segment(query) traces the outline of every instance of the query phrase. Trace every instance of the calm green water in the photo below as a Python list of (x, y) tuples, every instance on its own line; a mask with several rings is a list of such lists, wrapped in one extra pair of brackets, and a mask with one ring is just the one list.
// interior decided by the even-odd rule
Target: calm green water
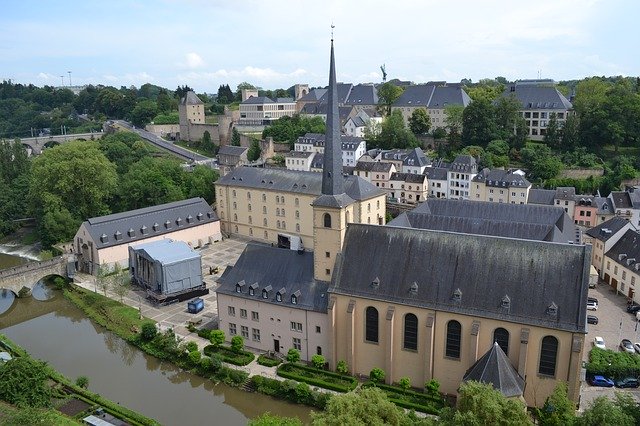
[(3, 297), (0, 290), (0, 304), (10, 305), (0, 317), (0, 332), (27, 350), (32, 356), (46, 361), (60, 372), (73, 379), (82, 375), (89, 377), (89, 389), (157, 420), (165, 425), (245, 425), (248, 419), (269, 411), (275, 414), (298, 417), (308, 424), (310, 410), (306, 407), (287, 403), (259, 394), (244, 392), (221, 384), (217, 385), (147, 355), (118, 337), (84, 317), (82, 312), (57, 293), (51, 300), (39, 301), (32, 298), (10, 300)]
[(20, 265), (25, 263), (29, 260), (21, 257), (3, 253), (0, 253), (0, 269), (10, 268), (11, 267)]

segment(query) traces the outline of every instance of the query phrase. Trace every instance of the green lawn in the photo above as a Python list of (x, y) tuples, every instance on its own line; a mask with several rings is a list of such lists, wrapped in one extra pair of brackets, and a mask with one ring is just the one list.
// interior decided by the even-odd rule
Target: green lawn
[(211, 152), (198, 148), (189, 145), (189, 142), (180, 140), (182, 141), (175, 141), (174, 144), (197, 153), (201, 155), (209, 157), (213, 157), (213, 155)]
[(618, 156), (622, 156), (626, 157), (637, 158), (640, 154), (640, 147), (624, 146), (620, 146), (616, 154), (614, 145), (605, 145), (602, 149), (601, 156), (604, 161), (609, 161), (613, 159)]

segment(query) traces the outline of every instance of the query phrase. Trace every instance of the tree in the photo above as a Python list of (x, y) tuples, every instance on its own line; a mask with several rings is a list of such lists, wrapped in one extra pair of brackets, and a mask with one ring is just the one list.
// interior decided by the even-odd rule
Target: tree
[(171, 159), (146, 157), (130, 166), (128, 171), (121, 177), (118, 191), (122, 210), (131, 210), (185, 199), (183, 189), (185, 173), (178, 162)]
[(296, 114), (291, 117), (288, 116), (282, 117), (275, 121), (262, 132), (262, 138), (272, 137), (276, 142), (289, 142), (292, 150), (297, 138), (308, 133), (319, 133), (324, 134), (326, 126), (322, 118), (317, 116), (313, 117), (307, 117)]
[(234, 95), (228, 84), (224, 84), (226, 85), (220, 85), (217, 94), (217, 103), (222, 104), (228, 104), (234, 101)]
[(519, 426), (532, 424), (522, 402), (518, 400), (508, 399), (490, 384), (469, 381), (462, 384), (459, 389), (459, 396), (457, 402), (457, 411), (450, 408), (444, 409), (441, 415), (442, 425), (490, 425)]
[(162, 89), (158, 95), (156, 100), (158, 112), (166, 114), (175, 109), (174, 102), (168, 94), (166, 90)]
[(252, 162), (256, 161), (260, 158), (261, 154), (261, 151), (260, 144), (257, 140), (253, 140), (251, 143), (250, 147), (247, 154), (247, 159)]
[(551, 149), (546, 145), (538, 143), (528, 143), (520, 152), (522, 162), (532, 178), (543, 180), (551, 179), (557, 176), (563, 168), (564, 166), (560, 159), (552, 153)]
[(588, 408), (576, 420), (575, 424), (578, 426), (595, 426), (606, 425), (627, 426), (631, 426), (635, 424), (633, 417), (625, 413), (621, 408), (617, 406), (608, 398), (604, 396), (600, 396), (591, 402)]
[(473, 100), (464, 110), (463, 115), (462, 144), (466, 145), (476, 145), (484, 147), (494, 138), (496, 131), (494, 117), (494, 108), (488, 100), (485, 99)]
[(143, 341), (150, 341), (155, 338), (158, 333), (157, 329), (156, 324), (150, 321), (149, 321), (142, 323), (141, 330), (141, 335), (140, 335)]
[(208, 153), (213, 154), (215, 150), (216, 146), (215, 145), (212, 141), (210, 132), (207, 129), (203, 134), (203, 136), (201, 142), (201, 149), (207, 152)]
[(231, 144), (233, 146), (240, 146), (240, 134), (235, 127), (234, 127), (232, 131)]
[(465, 91), (473, 101), (479, 100), (483, 100), (491, 102), (497, 99), (504, 91), (504, 85), (500, 83), (493, 79), (481, 79), (478, 83), (472, 86), (469, 85), (465, 86)]
[(456, 104), (448, 104), (444, 106), (444, 111), (446, 118), (446, 128), (448, 132), (448, 137), (450, 142), (458, 142), (462, 133), (463, 119), (464, 106)]
[(271, 414), (270, 412), (267, 412), (253, 419), (249, 420), (248, 426), (302, 426), (303, 424), (299, 419), (290, 417), (283, 417)]
[(231, 342), (231, 348), (234, 352), (238, 353), (242, 352), (244, 345), (244, 341), (242, 336), (237, 335), (232, 337)]
[(554, 389), (553, 393), (547, 398), (542, 409), (537, 409), (537, 415), (539, 420), (539, 424), (543, 426), (560, 426), (573, 424), (575, 417), (575, 404), (568, 398), (567, 391), (567, 382), (559, 382)]
[(215, 201), (215, 190), (214, 183), (219, 179), (219, 172), (216, 170), (204, 165), (196, 165), (189, 174), (187, 174), (184, 190), (184, 192), (188, 198), (201, 197), (211, 204)]
[(336, 371), (341, 374), (347, 374), (348, 372), (348, 366), (345, 360), (339, 360), (337, 363), (336, 367)]
[(186, 85), (182, 86), (178, 86), (176, 90), (175, 89), (175, 94), (178, 99), (182, 99), (186, 94), (188, 92), (193, 90), (192, 88)]
[(114, 273), (112, 276), (112, 291), (120, 298), (120, 302), (123, 303), (123, 298), (128, 294), (130, 287), (131, 277), (128, 268), (123, 268), (118, 264), (116, 262)]
[(391, 107), (395, 102), (402, 94), (405, 90), (403, 88), (395, 85), (390, 82), (387, 82), (378, 87), (378, 106), (380, 113), (384, 116), (389, 116), (391, 113)]
[(312, 356), (312, 363), (316, 369), (323, 369), (325, 365), (326, 361), (324, 357), (324, 356), (317, 354)]
[(130, 117), (131, 123), (138, 127), (143, 127), (147, 124), (151, 122), (158, 112), (157, 103), (151, 100), (143, 100), (138, 102), (131, 112)]
[(210, 335), (210, 340), (211, 342), (216, 348), (223, 344), (225, 340), (225, 335), (224, 331), (220, 330), (213, 330)]
[(294, 348), (290, 348), (287, 353), (286, 360), (291, 363), (295, 363), (300, 361), (300, 351)]
[(399, 387), (403, 389), (405, 391), (409, 390), (411, 387), (410, 377), (403, 377), (399, 379), (398, 383)]
[(188, 353), (188, 358), (190, 363), (194, 366), (198, 365), (201, 359), (201, 355), (203, 354), (197, 350), (196, 350)]
[(614, 399), (614, 405), (620, 409), (624, 413), (633, 418), (634, 422), (636, 425), (640, 424), (640, 407), (637, 403), (632, 395), (628, 393), (624, 392), (616, 392)]
[(395, 148), (402, 149), (410, 148), (418, 146), (419, 144), (413, 133), (407, 129), (402, 114), (400, 110), (394, 110), (391, 114), (384, 119), (380, 133), (375, 142), (381, 149), (391, 149)]
[(374, 368), (370, 371), (369, 378), (372, 382), (377, 383), (384, 382), (385, 376), (385, 372), (381, 368), (375, 367), (377, 368)]
[(110, 275), (111, 271), (107, 264), (103, 262), (98, 268), (95, 279), (96, 289), (101, 290), (104, 294), (106, 296), (108, 290), (111, 285)]
[(578, 116), (573, 113), (568, 113), (565, 121), (560, 131), (561, 137), (561, 145), (564, 150), (568, 151), (572, 149), (578, 145), (579, 141), (579, 125)]
[(495, 104), (494, 110), (495, 124), (495, 133), (496, 137), (507, 141), (512, 148), (519, 148), (524, 145), (528, 132), (524, 118), (520, 115), (521, 104), (515, 95), (499, 97)]
[(409, 119), (409, 127), (414, 135), (422, 135), (428, 133), (431, 126), (430, 118), (428, 113), (425, 108), (416, 108), (412, 113)]
[(50, 407), (51, 389), (48, 383), (49, 376), (46, 364), (40, 361), (34, 360), (26, 356), (20, 356), (7, 361), (0, 369), (0, 400), (3, 400), (20, 408), (27, 407)]
[(89, 380), (87, 376), (79, 376), (76, 380), (76, 385), (84, 389), (87, 389), (89, 384)]
[(545, 134), (543, 138), (544, 143), (553, 148), (556, 149), (560, 148), (560, 144), (561, 138), (560, 131), (558, 125), (557, 117), (556, 113), (551, 113), (550, 118), (547, 125)]
[(185, 350), (189, 353), (191, 352), (198, 351), (198, 347), (197, 343), (193, 341), (188, 341), (185, 346)]

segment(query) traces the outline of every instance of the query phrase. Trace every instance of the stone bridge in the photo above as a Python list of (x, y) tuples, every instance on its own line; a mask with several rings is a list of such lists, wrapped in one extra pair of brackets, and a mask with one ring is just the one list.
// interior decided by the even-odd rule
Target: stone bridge
[(59, 144), (78, 139), (83, 139), (90, 140), (93, 136), (93, 139), (101, 138), (103, 134), (102, 132), (94, 132), (92, 133), (69, 134), (65, 135), (56, 135), (28, 138), (20, 138), (20, 142), (26, 149), (30, 150), (30, 154), (35, 155), (41, 154), (43, 149), (52, 145)]
[(14, 267), (0, 270), (0, 289), (6, 289), (11, 291), (18, 295), (21, 289), (26, 286), (30, 291), (38, 281), (43, 278), (52, 275), (58, 275), (64, 277), (68, 277), (68, 263), (73, 260), (66, 256), (59, 256), (48, 260), (28, 262), (28, 263)]

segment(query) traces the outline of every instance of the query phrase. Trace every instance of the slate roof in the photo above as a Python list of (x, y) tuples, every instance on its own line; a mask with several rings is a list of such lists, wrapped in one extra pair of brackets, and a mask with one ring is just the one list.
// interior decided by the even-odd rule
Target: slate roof
[(344, 103), (346, 105), (378, 105), (378, 100), (377, 89), (371, 84), (359, 84), (352, 87), (349, 93), (348, 97)]
[[(327, 309), (327, 291), (329, 283), (313, 279), (313, 252), (304, 251), (300, 254), (296, 251), (282, 248), (278, 248), (250, 242), (246, 247), (233, 267), (228, 267), (217, 281), (219, 284), (216, 293), (297, 309), (301, 309), (326, 313)], [(281, 302), (276, 301), (276, 293), (285, 288)], [(268, 298), (264, 300), (262, 291), (270, 286)], [(291, 296), (295, 292), (297, 296), (297, 304), (291, 304)], [(242, 283), (240, 294), (235, 290), (238, 283)], [(254, 285), (254, 295), (249, 295), (249, 288)]]
[(395, 172), (391, 174), (390, 181), (401, 181), (409, 183), (417, 183), (424, 184), (427, 179), (427, 176), (423, 174), (409, 173), (401, 173)]
[(395, 226), (408, 227), (416, 229), (428, 229), (473, 234), (498, 236), (523, 239), (568, 243), (576, 241), (576, 228), (572, 219), (559, 207), (532, 205), (522, 205), (476, 201), (439, 199), (428, 199), (411, 211), (400, 214), (397, 218), (388, 223), (389, 226)]
[(82, 224), (91, 236), (97, 249), (130, 243), (136, 241), (142, 241), (147, 238), (171, 233), (177, 230), (186, 229), (219, 220), (215, 213), (203, 198), (198, 197), (185, 200), (119, 213), (89, 219)]
[(463, 89), (458, 85), (447, 85), (445, 86), (437, 86), (434, 92), (429, 105), (430, 108), (442, 108), (448, 105), (462, 105), (466, 107), (471, 101), (471, 99)]
[(610, 219), (586, 231), (586, 234), (592, 237), (601, 241), (605, 242), (609, 239), (615, 235), (630, 222), (622, 217), (615, 216)]
[(185, 96), (181, 99), (181, 105), (195, 105), (204, 104), (204, 102), (192, 91), (188, 91)]
[(606, 197), (594, 197), (594, 202), (597, 207), (597, 214), (603, 215), (607, 215), (614, 214), (615, 210), (612, 203), (610, 199)]
[[(316, 103), (318, 104), (309, 103), (304, 105), (301, 111), (301, 114), (314, 115), (327, 115), (327, 106), (326, 102), (324, 103)], [(352, 106), (340, 106), (338, 109), (341, 123), (345, 123), (348, 118), (353, 108)]]
[(445, 85), (440, 85), (429, 84), (425, 85), (414, 85), (406, 87), (402, 94), (393, 105), (395, 107), (414, 107), (437, 108), (443, 108), (447, 105), (460, 105), (467, 106), (471, 100), (464, 90), (458, 85), (449, 86)]
[(200, 258), (201, 254), (194, 250), (185, 242), (172, 240), (168, 238), (147, 243), (137, 245), (132, 249), (135, 251), (143, 251), (151, 258), (162, 264), (166, 265), (190, 259)]
[(403, 93), (392, 106), (399, 107), (423, 107), (428, 108), (432, 96), (435, 90), (435, 85), (414, 85), (406, 87)]
[(299, 101), (310, 102), (316, 102), (320, 100), (326, 93), (327, 89), (325, 88), (318, 88), (312, 90), (304, 96), (299, 99)]
[(311, 151), (291, 151), (287, 153), (286, 152), (285, 157), (290, 158), (307, 158), (315, 154), (315, 152)]
[(632, 209), (633, 205), (630, 197), (628, 192), (624, 191), (612, 191), (609, 197), (612, 201), (615, 209)]
[[(303, 194), (320, 196), (321, 192), (321, 185), (322, 175), (316, 172), (295, 171), (283, 169), (269, 168), (239, 167), (217, 180), (216, 185), (228, 185), (233, 186)], [(350, 175), (345, 177), (345, 193), (355, 200), (364, 200), (385, 194), (385, 192), (363, 179), (357, 176)]]
[(470, 381), (475, 381), (490, 384), (508, 398), (510, 397), (523, 396), (525, 379), (521, 377), (497, 342), (494, 343), (490, 350), (486, 353), (470, 368), (466, 372), (463, 378), (463, 382)]
[(519, 173), (514, 173), (514, 170), (504, 170), (498, 169), (490, 170), (486, 167), (476, 175), (472, 180), (472, 182), (483, 182), (486, 186), (493, 187), (501, 187), (506, 188), (517, 187), (524, 188), (528, 187), (532, 184)]
[(555, 191), (554, 199), (559, 200), (567, 200), (574, 201), (576, 196), (575, 189), (574, 187), (557, 187)]
[(411, 150), (403, 161), (403, 166), (416, 167), (423, 167), (427, 166), (432, 163), (429, 159), (420, 148), (415, 148)]
[(573, 107), (570, 101), (554, 87), (549, 85), (525, 84), (517, 84), (511, 85), (506, 88), (502, 95), (504, 97), (514, 96), (520, 103), (523, 110), (534, 110), (538, 109), (553, 110), (567, 110)]
[(392, 163), (385, 162), (367, 161), (358, 161), (355, 167), (356, 172), (357, 171), (380, 172), (385, 172), (387, 173), (391, 171)]
[(247, 147), (228, 145), (223, 145), (219, 147), (218, 155), (241, 156), (245, 151), (249, 151)]
[[(307, 133), (303, 136), (301, 136), (297, 139), (296, 143), (301, 144), (307, 144), (312, 145), (315, 147), (325, 147), (325, 135), (317, 133)], [(342, 151), (353, 151), (357, 149), (358, 145), (364, 141), (364, 139), (360, 137), (341, 135), (340, 138), (342, 149)]]
[(476, 160), (473, 156), (469, 155), (458, 155), (455, 159), (451, 164), (450, 171), (458, 171), (466, 173), (475, 173), (477, 170), (477, 164)]
[(367, 123), (360, 117), (358, 116), (356, 116), (349, 119), (348, 120), (348, 121), (351, 120), (355, 127), (365, 127)]
[[(342, 254), (338, 259), (329, 293), (338, 294), (467, 315), (479, 318), (488, 318), (573, 332), (586, 333), (586, 308), (591, 250), (591, 246), (563, 244), (436, 231), (358, 224), (353, 223), (347, 228)], [(501, 303), (505, 295), (511, 299), (507, 309)], [(458, 301), (453, 296), (457, 289), (462, 294)], [(415, 293), (410, 290), (415, 282), (418, 288)], [(380, 283), (376, 286), (371, 286), (374, 280)]]
[(271, 98), (260, 96), (256, 97), (252, 96), (240, 103), (245, 105), (254, 104), (269, 104), (276, 103)]
[(640, 233), (629, 228), (623, 235), (606, 254), (606, 256), (625, 268), (630, 270), (637, 274), (640, 273)]
[(528, 204), (547, 205), (554, 205), (555, 190), (540, 189), (536, 189), (532, 188), (529, 192), (527, 202)]
[[(337, 92), (338, 96), (337, 98), (338, 104), (342, 105), (345, 104), (348, 98), (353, 87), (353, 84), (349, 83), (337, 83)], [(328, 94), (326, 91), (323, 96), (322, 95), (320, 99), (320, 103), (326, 105), (328, 98)]]
[(442, 180), (446, 181), (448, 178), (448, 173), (449, 169), (448, 168), (436, 167), (427, 167), (424, 172), (424, 173), (429, 179), (434, 180)]

